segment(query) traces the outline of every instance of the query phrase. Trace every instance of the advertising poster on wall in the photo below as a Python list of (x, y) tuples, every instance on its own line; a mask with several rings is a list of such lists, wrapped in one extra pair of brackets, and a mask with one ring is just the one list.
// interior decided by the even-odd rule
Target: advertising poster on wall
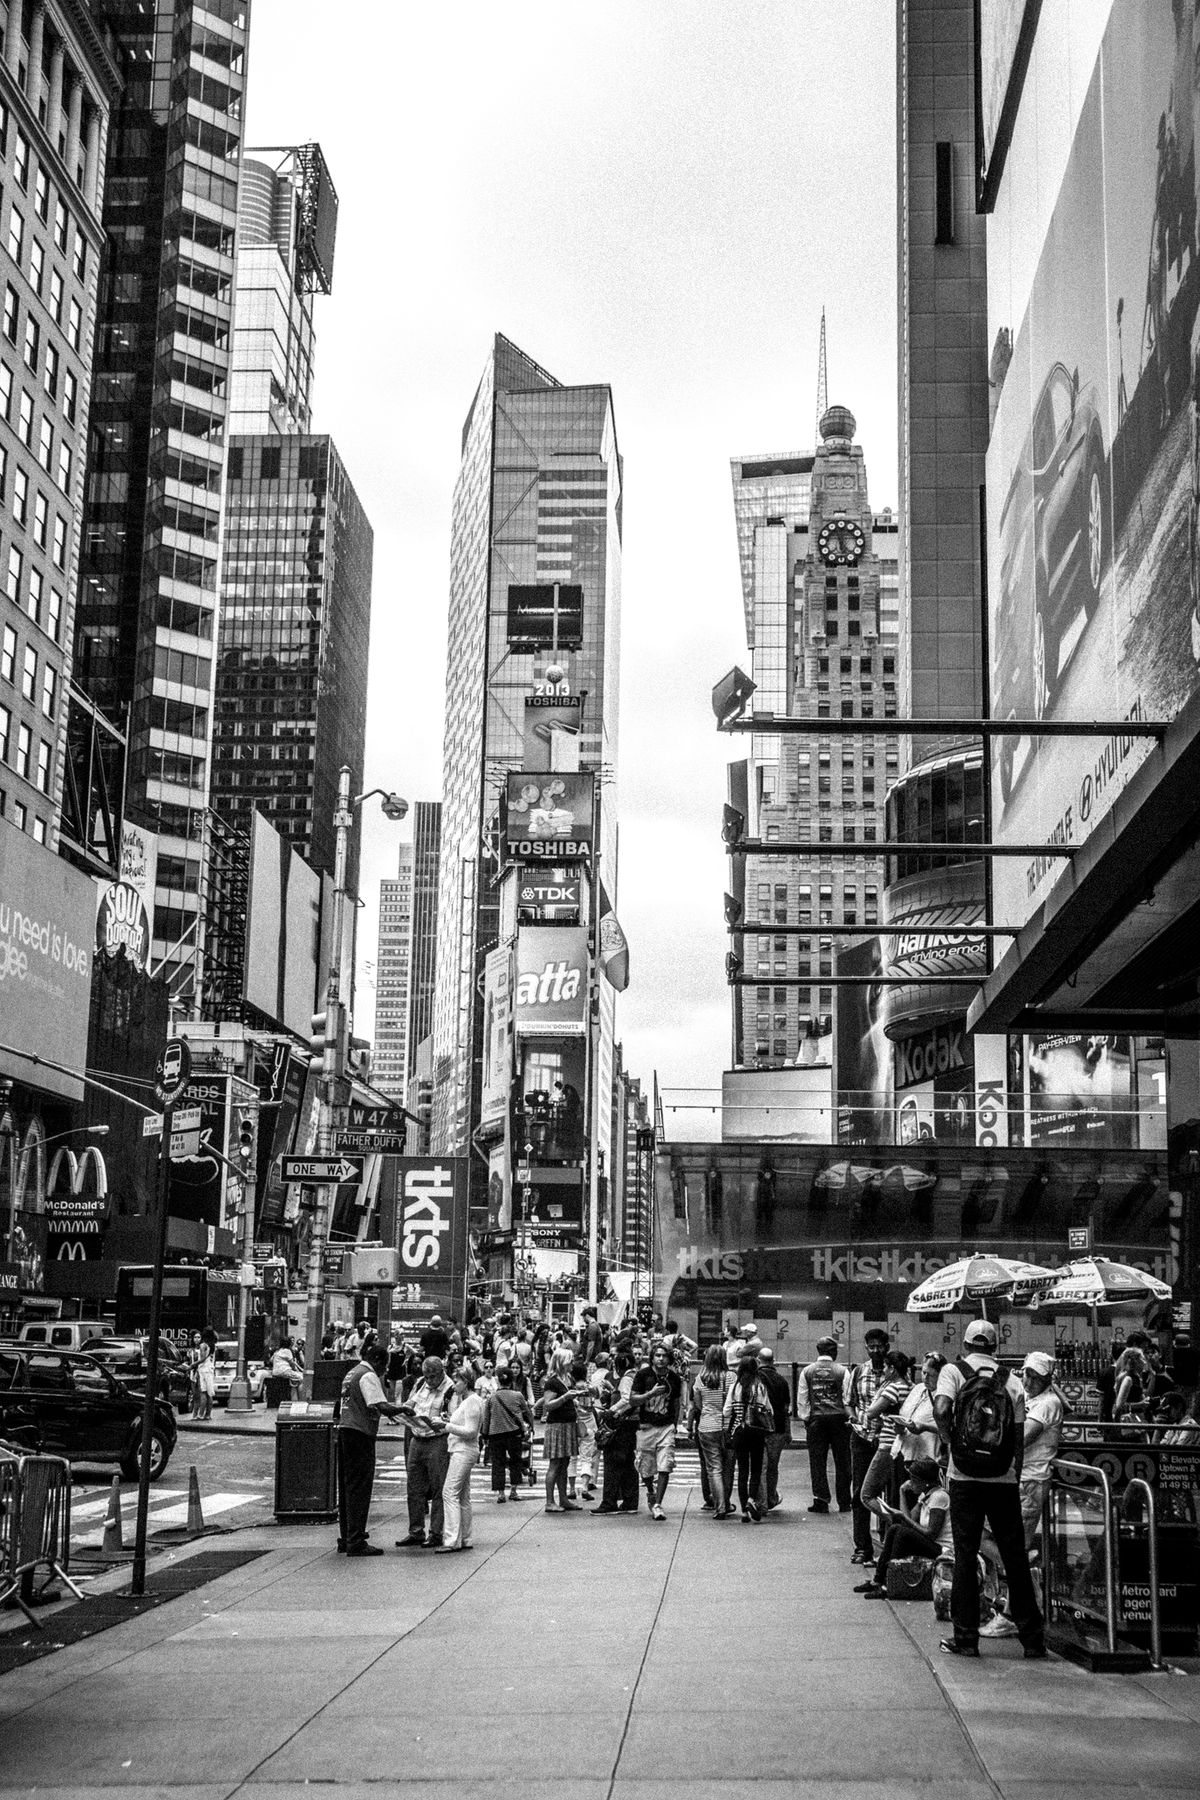
[(0, 1056), (0, 1072), (38, 1088), (80, 1102), (84, 1097), (83, 1072), (87, 1042), (96, 902), (94, 882), (5, 820), (0, 818), (0, 990), (5, 1050)]
[(980, 176), (985, 178), (991, 169), (1006, 108), (1011, 113), (1015, 95), (1010, 96), (1010, 89), (1021, 81), (1031, 39), (1036, 26), (1042, 0), (980, 0), (977, 11), (979, 38), (978, 58), (979, 88)]
[(514, 1098), (514, 1143), (536, 1162), (581, 1161), (585, 1152), (586, 1041), (581, 1037), (553, 1042), (536, 1037), (521, 1042), (518, 1075)]
[(580, 1244), (583, 1234), (583, 1170), (576, 1168), (529, 1168), (518, 1164), (514, 1186), (514, 1226), (521, 1241), (547, 1249), (570, 1249)]
[(504, 828), (507, 860), (557, 863), (590, 858), (593, 833), (594, 775), (590, 773), (549, 774), (532, 777), (524, 772), (510, 772), (507, 778)]
[(896, 1042), (893, 1050), (898, 1142), (906, 1145), (928, 1140), (961, 1141), (973, 1136), (972, 1104), (973, 1092), (972, 1046), (962, 1023), (950, 1023)]
[(139, 970), (146, 967), (152, 937), (158, 849), (158, 835), (126, 822), (123, 827), (118, 881), (97, 883), (96, 953), (118, 954), (122, 949)]
[(1075, 1144), (1094, 1143), (1125, 1147), (1133, 1143), (1130, 1039), (1124, 1036), (1069, 1034), (1029, 1034), (1025, 1054), (1027, 1121), (1027, 1141), (1031, 1144), (1051, 1142)]
[(514, 1025), (517, 1038), (536, 1036), (562, 1036), (583, 1035), (586, 1031), (588, 1007), (589, 967), (587, 932), (583, 927), (522, 927), (517, 935), (514, 1010)]
[(244, 998), (270, 1019), (300, 1035), (307, 1035), (316, 997), (321, 895), (320, 877), (259, 812), (252, 816), (249, 900), (245, 939)]
[(530, 694), (524, 700), (524, 746), (523, 769), (528, 772), (576, 772), (579, 767), (583, 705), (583, 695), (555, 693)]
[(502, 1125), (508, 1104), (512, 1073), (511, 951), (505, 946), (489, 952), (485, 961), (484, 984), (484, 1015), (482, 1037), (482, 1080), (480, 1110), (480, 1127), (491, 1131)]
[[(839, 1142), (869, 1144), (890, 1141), (892, 1126), (891, 1046), (883, 1032), (883, 988), (866, 982), (839, 990), (835, 1028)], [(840, 975), (874, 976), (882, 973), (881, 943), (873, 936), (838, 952), (837, 968)]]
[[(1011, 321), (997, 313), (996, 297), (1006, 292), (1006, 272), (997, 266), (989, 328), (998, 344), (1011, 329), (1011, 361), (992, 363), (1000, 388), (987, 462), (991, 704), (997, 718), (1173, 718), (1200, 684), (1200, 575), (1196, 549), (1199, 504), (1192, 449), (1197, 434), (1200, 262), (1197, 244), (1193, 8), (1164, 0), (1112, 7), (1023, 311)], [(995, 832), (1000, 841), (1080, 842), (1094, 831), (1153, 745), (1123, 732), (1110, 738), (1001, 740), (993, 765)], [(1051, 55), (1039, 30), (1021, 108), (1035, 108), (1034, 127), (1015, 137), (1002, 185), (1016, 196), (1044, 187), (1057, 138), (1060, 101), (1051, 78), (1039, 75), (1039, 57)], [(1049, 894), (1063, 863), (1049, 856), (996, 859), (995, 916), (1021, 921)], [(1077, 29), (1064, 17), (1055, 19), (1060, 35)]]
[(488, 1232), (494, 1233), (511, 1231), (513, 1217), (511, 1184), (509, 1170), (509, 1158), (507, 1144), (502, 1141), (489, 1148), (489, 1168), (487, 1196)]

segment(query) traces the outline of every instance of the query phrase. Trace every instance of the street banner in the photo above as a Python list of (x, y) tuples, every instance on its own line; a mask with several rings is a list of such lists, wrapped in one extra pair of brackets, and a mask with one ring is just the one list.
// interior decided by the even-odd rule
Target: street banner
[(589, 966), (587, 932), (583, 927), (521, 927), (517, 935), (514, 1025), (517, 1037), (540, 1036), (555, 1037), (585, 1035), (587, 1026)]
[(486, 957), (484, 979), (484, 1017), (482, 1039), (482, 1084), (480, 1108), (480, 1129), (492, 1130), (502, 1125), (507, 1107), (512, 1075), (511, 951), (506, 946), (492, 950)]
[(504, 834), (507, 861), (559, 863), (590, 858), (593, 834), (594, 775), (590, 772), (534, 775), (519, 771), (507, 774)]
[(389, 1157), (382, 1162), (381, 1201), (381, 1241), (400, 1249), (401, 1280), (412, 1303), (421, 1305), (432, 1299), (438, 1308), (459, 1318), (465, 1305), (468, 1248), (469, 1171), (466, 1157)]

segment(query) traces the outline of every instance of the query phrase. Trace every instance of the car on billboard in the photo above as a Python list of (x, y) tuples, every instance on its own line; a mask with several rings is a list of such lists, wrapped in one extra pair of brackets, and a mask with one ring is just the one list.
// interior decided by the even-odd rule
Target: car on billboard
[[(1111, 551), (1111, 514), (1107, 456), (1095, 388), (1057, 361), (1045, 378), (1033, 409), (1032, 420), (1011, 476), (999, 518), (999, 595), (993, 652), (992, 714), (997, 718), (1041, 718), (1050, 714), (1059, 685), (1061, 643), (1082, 610), (1086, 624), (1097, 608)], [(1000, 756), (1001, 793), (1006, 800), (1011, 790), (1015, 741), (1004, 739)]]

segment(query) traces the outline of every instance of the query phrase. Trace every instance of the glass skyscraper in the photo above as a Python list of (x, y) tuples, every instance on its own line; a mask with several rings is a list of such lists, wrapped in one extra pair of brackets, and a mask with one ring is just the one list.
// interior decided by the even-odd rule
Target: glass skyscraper
[[(333, 871), (338, 771), (345, 764), (352, 769), (352, 791), (362, 787), (364, 753), (373, 548), (373, 531), (331, 438), (325, 435), (240, 437), (229, 450), (212, 783), (212, 808), (243, 829), (256, 807), (316, 870)], [(358, 828), (350, 834), (348, 889), (357, 891)]]
[[(598, 868), (608, 898), (615, 903), (617, 726), (620, 606), (622, 472), (610, 389), (604, 384), (565, 387), (505, 338), (498, 334), (462, 433), (462, 460), (453, 506), (436, 991), (433, 1024), (433, 1148), (443, 1154), (466, 1154), (479, 1119), (483, 1007), (479, 983), (486, 955), (500, 940), (500, 809), (507, 773), (523, 767), (526, 698), (551, 667), (563, 669), (573, 694), (584, 693), (579, 767), (596, 772), (599, 795)], [(510, 588), (554, 590), (555, 583), (579, 588), (581, 604), (561, 636), (553, 620), (536, 644), (525, 629), (513, 631)], [(602, 1094), (611, 1090), (614, 1011), (612, 987), (598, 983), (595, 1079)]]
[(224, 460), (248, 0), (109, 0), (102, 10), (123, 56), (124, 92), (113, 116), (104, 204), (107, 243), (101, 272), (74, 674), (80, 686), (110, 717), (128, 720), (126, 810), (130, 818), (160, 833), (152, 960), (165, 960), (173, 996), (188, 1008), (198, 996), (202, 935), (200, 916), (214, 675), (222, 473)]

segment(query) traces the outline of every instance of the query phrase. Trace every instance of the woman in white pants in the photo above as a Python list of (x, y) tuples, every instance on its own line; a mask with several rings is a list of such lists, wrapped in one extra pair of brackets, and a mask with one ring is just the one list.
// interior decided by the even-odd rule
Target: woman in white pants
[(470, 1478), (478, 1456), (479, 1437), (485, 1410), (484, 1401), (474, 1392), (475, 1374), (465, 1362), (454, 1374), (456, 1404), (447, 1419), (447, 1437), (449, 1452), (449, 1464), (442, 1491), (444, 1514), (444, 1540), (437, 1553), (450, 1553), (471, 1548), (472, 1509), (470, 1495)]

